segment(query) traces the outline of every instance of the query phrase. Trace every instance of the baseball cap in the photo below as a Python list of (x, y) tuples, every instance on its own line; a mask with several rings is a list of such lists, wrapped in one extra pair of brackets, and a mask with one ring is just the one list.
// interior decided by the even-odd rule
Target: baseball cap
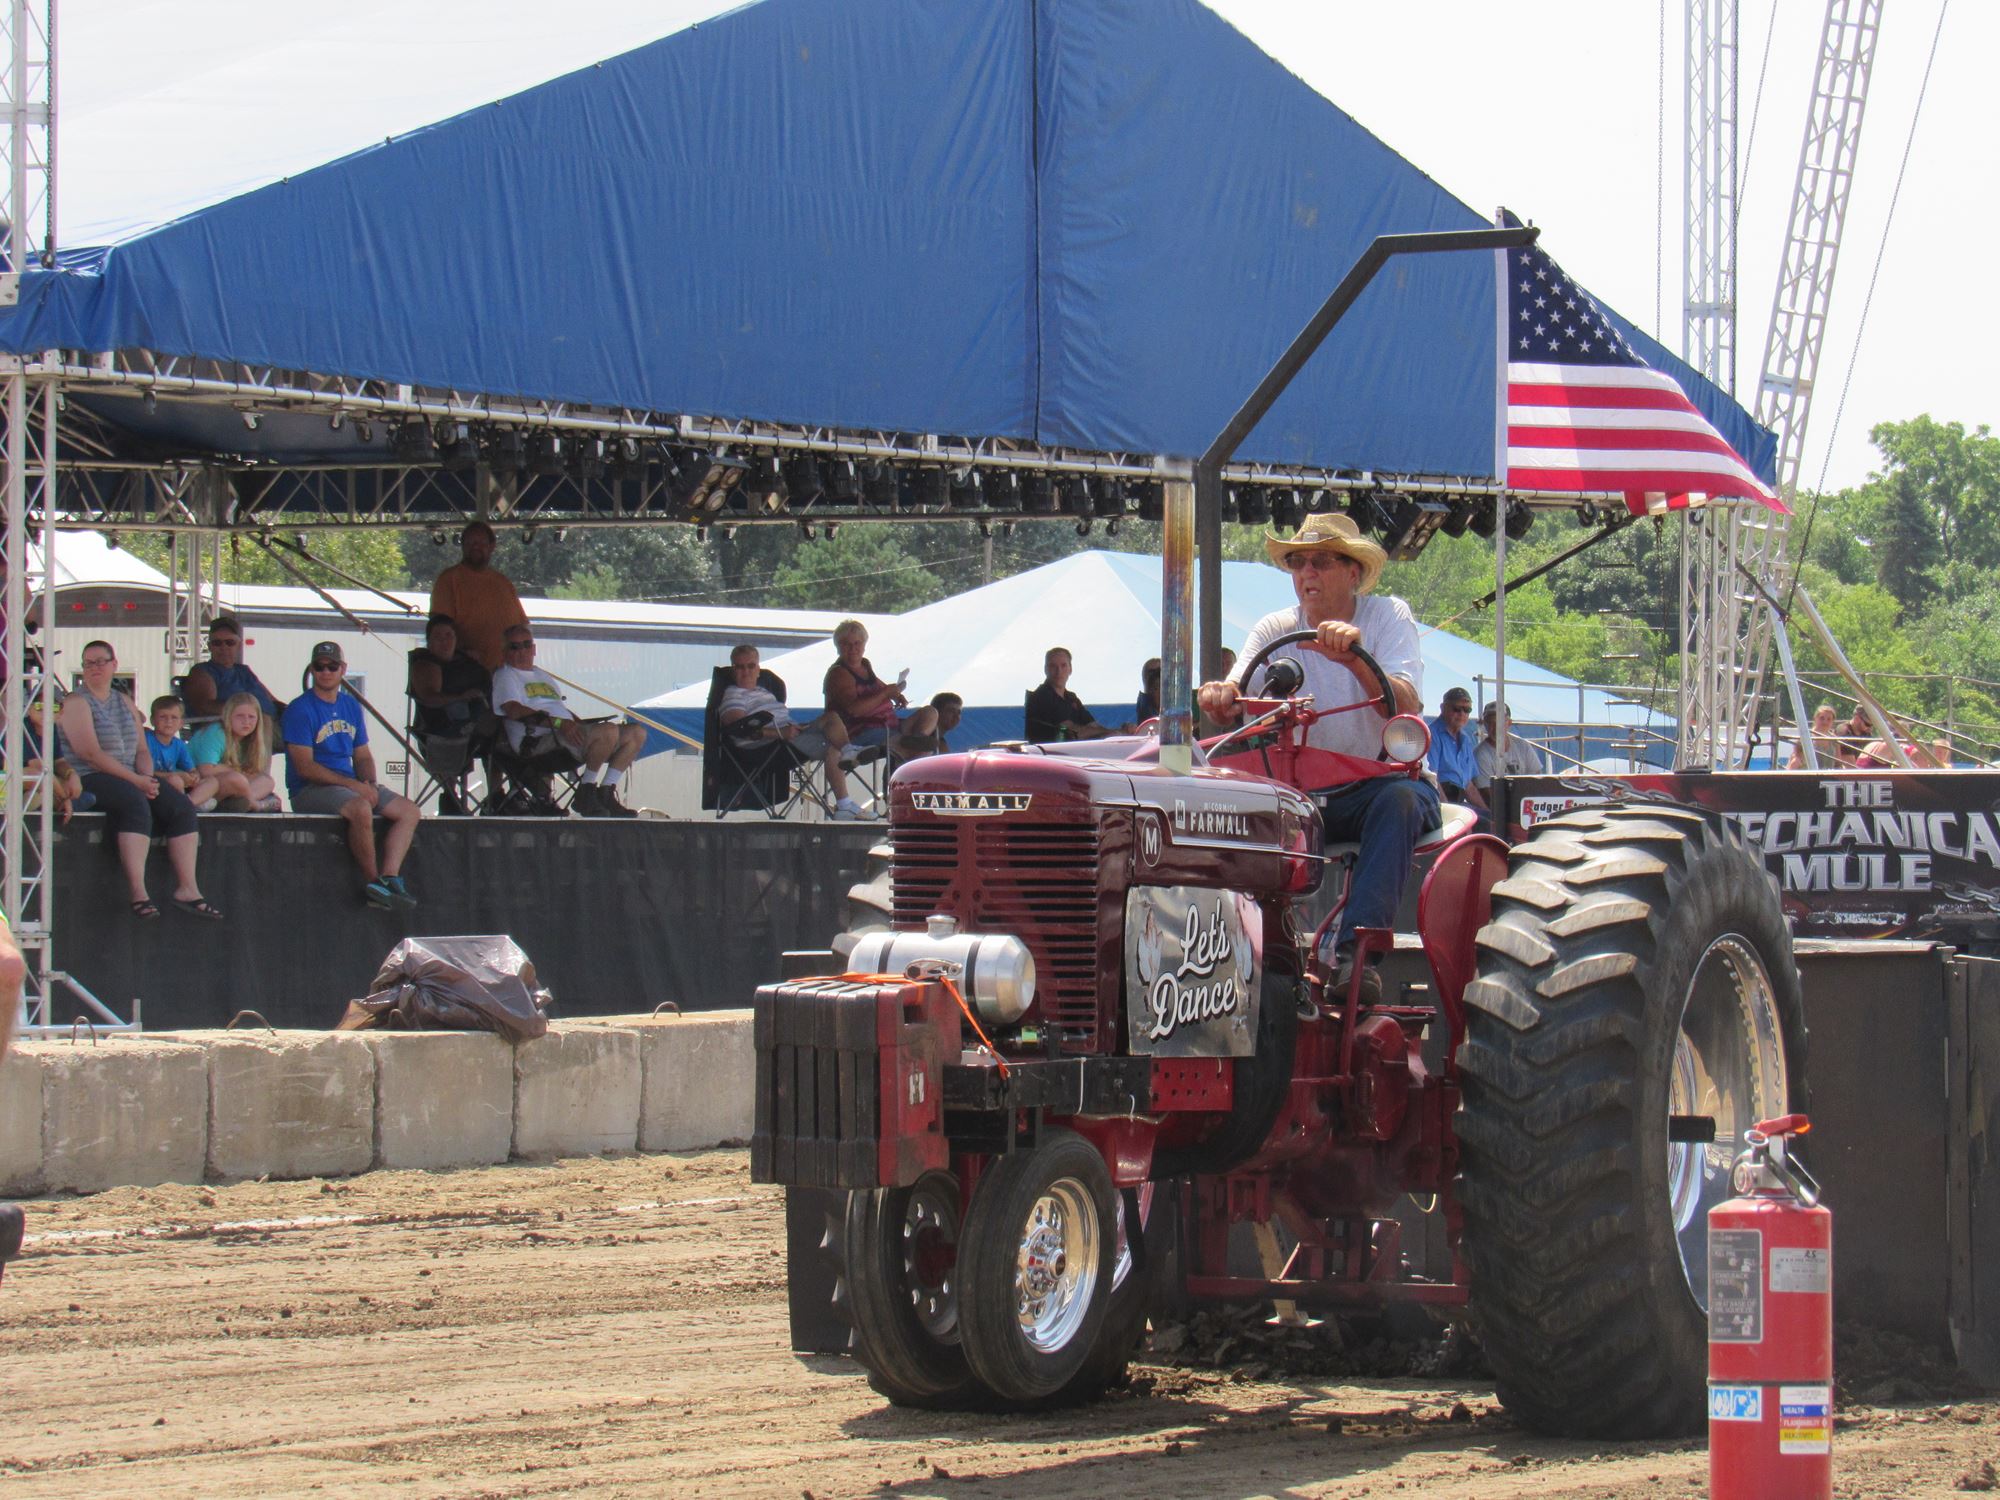
[(336, 642), (328, 640), (315, 643), (310, 654), (310, 660), (330, 660), (345, 665), (344, 653), (340, 645)]

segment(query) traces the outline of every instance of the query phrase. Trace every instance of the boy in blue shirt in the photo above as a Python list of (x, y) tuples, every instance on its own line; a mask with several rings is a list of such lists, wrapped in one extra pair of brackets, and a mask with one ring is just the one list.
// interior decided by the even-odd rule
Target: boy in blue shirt
[(188, 743), (179, 737), (185, 716), (185, 707), (179, 696), (165, 695), (153, 700), (150, 711), (150, 726), (145, 735), (156, 781), (186, 794), (197, 810), (211, 810), (218, 788), (215, 779), (199, 777)]

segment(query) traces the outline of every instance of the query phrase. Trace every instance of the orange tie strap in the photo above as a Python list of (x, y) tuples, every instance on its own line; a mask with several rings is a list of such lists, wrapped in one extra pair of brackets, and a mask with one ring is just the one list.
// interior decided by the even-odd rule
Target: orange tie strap
[[(1004, 1079), (1010, 1075), (1009, 1065), (988, 1037), (954, 981), (942, 974), (935, 978), (950, 994), (986, 1052), (994, 1058), (1000, 1075)], [(907, 975), (845, 973), (836, 977), (839, 982), (874, 984), (906, 984), (914, 981)]]

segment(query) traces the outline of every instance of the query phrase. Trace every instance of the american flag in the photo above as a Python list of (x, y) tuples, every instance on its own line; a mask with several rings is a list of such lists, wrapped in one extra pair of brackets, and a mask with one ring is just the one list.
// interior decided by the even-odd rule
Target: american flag
[(1501, 255), (1507, 303), (1505, 466), (1510, 490), (1622, 494), (1634, 515), (1709, 503), (1749, 500), (1783, 512), (1783, 503), (1690, 401), (1676, 380), (1644, 362), (1598, 304), (1535, 245)]

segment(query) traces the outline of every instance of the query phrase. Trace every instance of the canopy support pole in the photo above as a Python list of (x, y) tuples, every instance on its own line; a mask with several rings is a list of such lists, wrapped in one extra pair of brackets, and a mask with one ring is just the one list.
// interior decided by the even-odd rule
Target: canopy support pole
[[(1381, 269), (1396, 255), (1461, 251), (1505, 251), (1532, 245), (1540, 233), (1532, 226), (1376, 236), (1185, 477), (1171, 473), (1173, 460), (1160, 460), (1166, 481), (1162, 617), (1162, 762), (1168, 762), (1169, 750), (1192, 743), (1192, 680), (1175, 678), (1175, 660), (1189, 667), (1193, 659), (1191, 582), (1194, 543), (1199, 543), (1201, 660), (1205, 677), (1219, 676), (1221, 662), (1221, 471)], [(1175, 539), (1177, 494), (1188, 508), (1186, 553)], [(1188, 727), (1182, 731), (1176, 721), (1183, 716)]]

